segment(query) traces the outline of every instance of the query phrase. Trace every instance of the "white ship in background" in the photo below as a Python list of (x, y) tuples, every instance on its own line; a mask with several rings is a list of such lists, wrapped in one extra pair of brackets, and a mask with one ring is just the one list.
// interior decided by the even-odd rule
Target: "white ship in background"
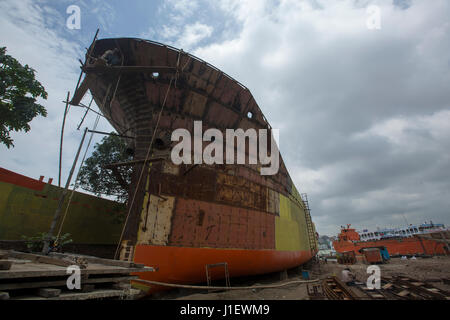
[(371, 241), (384, 239), (397, 238), (405, 238), (412, 237), (415, 235), (425, 234), (439, 232), (449, 231), (450, 229), (443, 224), (435, 224), (431, 221), (428, 223), (426, 222), (417, 226), (417, 225), (409, 224), (411, 225), (395, 228), (391, 228), (377, 229), (377, 231), (370, 231), (367, 229), (358, 232), (360, 236), (360, 241)]

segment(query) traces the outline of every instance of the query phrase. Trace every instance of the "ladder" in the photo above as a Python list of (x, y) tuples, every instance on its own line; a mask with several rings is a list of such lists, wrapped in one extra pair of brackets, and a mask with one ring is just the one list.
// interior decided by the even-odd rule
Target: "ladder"
[(314, 230), (312, 221), (310, 213), (310, 209), (307, 194), (302, 192), (301, 197), (304, 203), (305, 213), (305, 217), (307, 229), (309, 244), (310, 248), (312, 252), (317, 251), (317, 244), (316, 235)]
[[(210, 264), (206, 264), (205, 266), (206, 272), (207, 286), (210, 287), (211, 285), (211, 278), (210, 269), (213, 268), (222, 267), (224, 268), (225, 278), (225, 282), (227, 287), (231, 287), (230, 282), (229, 275), (228, 266), (227, 262), (221, 262), (223, 263)], [(213, 290), (208, 290), (209, 292)]]

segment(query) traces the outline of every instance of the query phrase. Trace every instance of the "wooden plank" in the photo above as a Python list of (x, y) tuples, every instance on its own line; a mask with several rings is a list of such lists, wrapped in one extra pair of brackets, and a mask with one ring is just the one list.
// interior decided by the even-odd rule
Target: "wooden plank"
[[(19, 252), (15, 251), (10, 251), (9, 254), (12, 258), (30, 260), (33, 262), (37, 262), (47, 264), (52, 264), (54, 265), (67, 267), (76, 264), (74, 263), (76, 262), (63, 259), (54, 258), (47, 256), (35, 254)], [(82, 268), (82, 266), (79, 267)]]
[(18, 297), (14, 300), (86, 300), (91, 299), (108, 298), (126, 296), (125, 292), (123, 290), (105, 289), (103, 290), (94, 290), (93, 292), (81, 293), (62, 293), (57, 297), (47, 298), (36, 296)]
[(131, 288), (131, 282), (121, 282), (113, 284), (112, 288), (116, 289), (127, 290)]
[(71, 101), (70, 102), (71, 105), (79, 105), (79, 104), (83, 98), (89, 88), (93, 82), (93, 81), (95, 78), (93, 76), (87, 75), (83, 80), (82, 82), (75, 93), (74, 94)]
[(85, 284), (81, 286), (81, 292), (85, 293), (87, 292), (91, 292), (95, 290), (95, 285), (91, 284)]
[(111, 298), (115, 298), (119, 297), (121, 298), (132, 299), (136, 297), (141, 294), (141, 291), (136, 289), (132, 289), (124, 291), (125, 290), (107, 289), (99, 289), (101, 290), (96, 290), (92, 292), (82, 293), (61, 293), (59, 297), (47, 298), (40, 297), (36, 296), (28, 296), (13, 298), (16, 300), (87, 300), (92, 299)]
[(382, 289), (386, 289), (384, 290), (389, 289), (394, 285), (392, 283), (389, 283), (385, 284), (382, 288)]
[(50, 288), (42, 288), (38, 289), (38, 296), (47, 298), (56, 297), (57, 297), (61, 294), (61, 290), (60, 289)]
[[(133, 268), (140, 268), (145, 266), (144, 264), (140, 264), (132, 262), (119, 260), (107, 259), (89, 256), (79, 255), (64, 254), (56, 253), (52, 253), (49, 255), (57, 257), (59, 256), (68, 258), (73, 257), (73, 258), (77, 257), (85, 259), (86, 261), (90, 263), (101, 264), (111, 266), (115, 266), (128, 268), (132, 267)], [(148, 267), (149, 268), (153, 269), (154, 268)], [(146, 271), (150, 271), (152, 270), (148, 270)]]
[(404, 290), (400, 292), (396, 295), (398, 295), (402, 297), (404, 297), (410, 294), (410, 292), (408, 290)]
[[(9, 270), (0, 270), (0, 279), (25, 278), (44, 277), (67, 276), (66, 268), (64, 267), (47, 265), (41, 264), (29, 263), (31, 264), (17, 265), (13, 265), (13, 268)], [(108, 274), (128, 274), (138, 272), (145, 272), (154, 271), (154, 269), (149, 267), (135, 268), (130, 268), (96, 265), (90, 265), (85, 269), (81, 269), (81, 275), (91, 275), (95, 274), (99, 275)]]
[(13, 264), (23, 264), (33, 262), (30, 260), (14, 259), (8, 259), (8, 260), (13, 262)]
[[(45, 287), (55, 287), (66, 286), (66, 279), (62, 280), (47, 281), (29, 282), (25, 282), (3, 283), (0, 284), (0, 290), (6, 290), (25, 289)], [(138, 276), (124, 276), (120, 277), (114, 277), (90, 278), (80, 281), (85, 284), (110, 283), (128, 282), (134, 279), (138, 279)]]
[[(90, 257), (85, 259), (92, 263), (107, 265), (110, 266), (114, 266), (128, 268), (142, 268), (146, 266), (143, 264), (138, 264), (133, 262), (117, 260), (99, 258), (95, 257)], [(151, 269), (147, 270), (149, 271), (156, 271), (151, 267), (146, 267)]]
[(11, 262), (13, 261), (5, 260), (0, 260), (0, 270), (9, 270), (11, 267), (13, 263)]

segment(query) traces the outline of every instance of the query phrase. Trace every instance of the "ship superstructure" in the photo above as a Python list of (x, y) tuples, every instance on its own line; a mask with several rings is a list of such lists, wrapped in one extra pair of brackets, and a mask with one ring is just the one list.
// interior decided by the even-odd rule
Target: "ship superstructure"
[(364, 229), (358, 232), (360, 236), (360, 241), (371, 241), (384, 239), (395, 238), (402, 238), (413, 237), (414, 235), (418, 235), (431, 233), (445, 231), (450, 229), (443, 224), (435, 224), (431, 221), (428, 223), (423, 223), (419, 225), (415, 225), (411, 224), (407, 226), (400, 227), (394, 228), (386, 228), (378, 229), (375, 231), (369, 231), (368, 229)]

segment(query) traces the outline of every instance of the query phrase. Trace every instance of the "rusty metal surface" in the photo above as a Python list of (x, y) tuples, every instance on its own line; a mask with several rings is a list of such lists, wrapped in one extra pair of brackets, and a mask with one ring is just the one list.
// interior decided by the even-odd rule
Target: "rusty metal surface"
[[(151, 70), (152, 65), (160, 67), (158, 75), (147, 72), (129, 72), (120, 74), (98, 71), (86, 74), (90, 79), (89, 88), (102, 112), (120, 134), (136, 137), (128, 143), (133, 147), (135, 159), (144, 159), (173, 73), (165, 70), (173, 70), (179, 61), (176, 83), (172, 85), (158, 125), (157, 137), (165, 142), (175, 128), (183, 128), (193, 132), (193, 120), (203, 120), (204, 129), (217, 128), (221, 130), (242, 128), (271, 129), (250, 91), (238, 82), (209, 64), (193, 56), (174, 48), (157, 43), (138, 39), (121, 38), (96, 40), (92, 56), (99, 57), (108, 49), (119, 48), (124, 58), (123, 66), (141, 66)], [(263, 249), (273, 249), (275, 245), (275, 218), (280, 212), (279, 194), (292, 198), (298, 195), (280, 155), (280, 168), (278, 174), (271, 176), (260, 176), (259, 165), (201, 165), (194, 167), (187, 165), (174, 166), (167, 161), (145, 165), (145, 173), (139, 187), (137, 183), (143, 164), (135, 164), (130, 194), (138, 188), (137, 196), (133, 204), (129, 221), (126, 227), (124, 239), (136, 243), (143, 218), (142, 214), (146, 195), (157, 195), (176, 198), (170, 220), (170, 230), (159, 243), (182, 246)], [(297, 198), (298, 206), (302, 205), (302, 200)], [(248, 112), (254, 115), (250, 118), (246, 117)]]
[(170, 244), (175, 245), (186, 245), (194, 247), (208, 247), (231, 248), (256, 249), (275, 249), (275, 229), (274, 216), (263, 212), (226, 205), (180, 198), (178, 198), (175, 211), (172, 218), (172, 232), (170, 238)]

